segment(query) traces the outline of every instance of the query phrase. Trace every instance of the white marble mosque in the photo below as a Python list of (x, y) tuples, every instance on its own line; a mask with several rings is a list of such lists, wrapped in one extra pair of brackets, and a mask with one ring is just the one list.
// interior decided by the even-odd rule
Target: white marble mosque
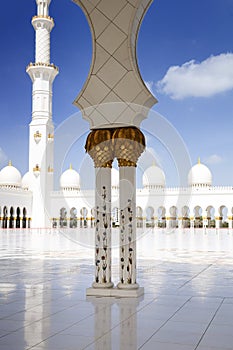
[[(11, 162), (0, 171), (0, 226), (4, 229), (44, 228), (81, 229), (95, 228), (95, 279), (87, 294), (111, 296), (119, 291), (125, 295), (140, 296), (143, 292), (136, 280), (136, 230), (148, 228), (189, 228), (232, 227), (233, 209), (233, 187), (212, 187), (212, 173), (200, 160), (188, 172), (188, 186), (184, 188), (167, 188), (163, 170), (154, 164), (143, 173), (142, 188), (136, 188), (136, 170), (138, 159), (145, 149), (145, 138), (140, 128), (140, 124), (148, 115), (149, 110), (157, 101), (143, 82), (137, 65), (136, 48), (137, 37), (141, 22), (152, 0), (106, 1), (74, 0), (82, 8), (89, 22), (93, 38), (93, 58), (91, 68), (85, 85), (75, 100), (75, 104), (81, 110), (83, 118), (89, 123), (90, 131), (86, 141), (85, 149), (93, 160), (95, 171), (95, 190), (82, 190), (80, 184), (81, 180), (78, 172), (71, 167), (60, 176), (60, 190), (54, 190), (54, 129), (52, 115), (52, 101), (53, 83), (59, 71), (55, 65), (50, 63), (50, 33), (54, 26), (54, 21), (49, 14), (49, 7), (51, 0), (37, 0), (37, 15), (32, 18), (32, 24), (35, 30), (35, 62), (28, 65), (27, 72), (32, 81), (32, 118), (29, 128), (29, 170), (23, 177)], [(116, 288), (112, 288), (111, 269), (111, 233), (114, 228), (119, 226), (120, 235), (119, 280)], [(113, 160), (117, 161), (119, 170), (112, 169)]]
[[(52, 83), (58, 73), (58, 68), (50, 63), (50, 33), (54, 25), (54, 21), (49, 15), (50, 0), (38, 1), (38, 14), (31, 20), (36, 33), (36, 54), (35, 63), (28, 64), (27, 71), (33, 83), (33, 103), (32, 120), (29, 126), (30, 131), (29, 142), (29, 171), (23, 176), (14, 166), (11, 162), (0, 171), (0, 228), (56, 227), (70, 228), (83, 227), (93, 227), (94, 221), (95, 194), (93, 190), (81, 190), (79, 173), (71, 167), (60, 176), (60, 190), (55, 191), (53, 185), (53, 154), (54, 132), (52, 117)], [(188, 181), (188, 188), (167, 188), (165, 175), (162, 169), (154, 165), (145, 170), (142, 181), (143, 187), (136, 189), (136, 215), (138, 227), (200, 227), (204, 225), (208, 227), (232, 227), (233, 205), (233, 186), (212, 186), (212, 175), (209, 169), (198, 160), (187, 175)], [(84, 105), (84, 101), (89, 101), (93, 104), (98, 104), (97, 96), (87, 97), (91, 92), (88, 84), (76, 100), (77, 105), (84, 110), (84, 117), (91, 123), (91, 129), (101, 128), (106, 129), (106, 125), (110, 125), (109, 121), (105, 124), (97, 116), (97, 112), (93, 115), (94, 121), (87, 115), (90, 104)], [(112, 167), (111, 174), (111, 190), (112, 201), (115, 205), (112, 209), (112, 226), (119, 226), (119, 172)], [(97, 84), (97, 78), (95, 73), (102, 64), (100, 60), (110, 63), (101, 53), (97, 42), (94, 49), (99, 56), (92, 66), (88, 81), (91, 86)], [(143, 16), (151, 1), (141, 1), (132, 30), (138, 31), (137, 24), (139, 13)], [(140, 94), (141, 102), (153, 105), (156, 101), (142, 85)], [(93, 5), (89, 5), (92, 12), (91, 27), (96, 36), (101, 31), (99, 22), (94, 23), (95, 14), (99, 10)], [(127, 57), (125, 67), (130, 73), (131, 79), (134, 72), (136, 77), (141, 79), (136, 68), (129, 65), (133, 58), (134, 66), (136, 57)], [(125, 48), (125, 40), (122, 44), (118, 43), (119, 49), (114, 54), (119, 61)], [(117, 121), (116, 125), (112, 122), (111, 127), (125, 126), (125, 114), (123, 118), (124, 122)], [(126, 28), (119, 14), (116, 21)], [(45, 213), (44, 209), (46, 201), (48, 203), (49, 213)], [(99, 40), (104, 45), (105, 30)], [(102, 67), (101, 74), (107, 74), (109, 67), (105, 66), (106, 72)], [(127, 5), (128, 13), (136, 0)], [(85, 7), (85, 1), (77, 1), (78, 5)], [(111, 11), (118, 11), (123, 4), (121, 0), (121, 4)], [(94, 127), (92, 123), (96, 120), (101, 124)], [(136, 97), (131, 98), (132, 103), (136, 103)], [(134, 124), (136, 127), (140, 124), (135, 120)], [(183, 197), (183, 201), (178, 201), (178, 197)], [(130, 31), (129, 36), (133, 35)]]

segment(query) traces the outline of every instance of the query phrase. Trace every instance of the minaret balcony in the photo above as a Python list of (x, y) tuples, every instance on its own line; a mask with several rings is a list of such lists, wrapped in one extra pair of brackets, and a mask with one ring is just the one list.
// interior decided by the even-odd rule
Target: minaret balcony
[(36, 79), (43, 79), (44, 75), (45, 73), (47, 77), (46, 80), (49, 80), (50, 82), (54, 82), (53, 81), (59, 72), (59, 69), (52, 63), (47, 63), (38, 62), (34, 63), (31, 63), (27, 66), (26, 71), (29, 75), (33, 83)]
[(31, 22), (35, 30), (43, 29), (47, 29), (49, 32), (53, 29), (54, 25), (54, 20), (50, 16), (46, 16), (38, 15), (33, 17)]
[(57, 71), (59, 72), (59, 68), (55, 65), (52, 63), (48, 63), (38, 62), (34, 63), (30, 62), (30, 64), (26, 67), (26, 71), (28, 71), (29, 68), (34, 67), (48, 67), (53, 68)]

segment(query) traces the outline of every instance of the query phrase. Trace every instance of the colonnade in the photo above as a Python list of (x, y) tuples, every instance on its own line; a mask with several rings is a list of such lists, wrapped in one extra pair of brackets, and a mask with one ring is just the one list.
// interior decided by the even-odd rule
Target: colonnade
[(0, 208), (0, 228), (4, 229), (8, 229), (8, 228), (12, 229), (16, 228), (17, 229), (24, 228), (22, 229), (30, 228), (30, 226), (31, 218), (27, 218), (27, 212), (26, 208), (20, 209), (20, 207), (15, 208), (12, 206), (8, 208), (7, 206), (3, 206), (1, 210), (1, 206)]

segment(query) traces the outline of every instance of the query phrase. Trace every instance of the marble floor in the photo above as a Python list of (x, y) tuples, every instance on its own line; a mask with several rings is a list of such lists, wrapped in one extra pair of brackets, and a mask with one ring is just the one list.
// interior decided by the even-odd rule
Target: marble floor
[[(81, 349), (94, 350), (133, 350), (137, 349), (148, 350), (233, 350), (233, 273), (232, 232), (224, 231), (171, 232), (157, 231), (150, 232), (139, 239), (138, 268), (138, 283), (145, 288), (145, 295), (139, 299), (127, 298), (86, 298), (84, 290), (92, 284), (94, 271), (91, 247), (69, 238), (69, 233), (65, 234), (53, 231), (48, 232), (40, 231), (0, 231), (0, 350), (77, 350)], [(118, 273), (117, 252), (113, 253), (113, 282), (117, 283)]]

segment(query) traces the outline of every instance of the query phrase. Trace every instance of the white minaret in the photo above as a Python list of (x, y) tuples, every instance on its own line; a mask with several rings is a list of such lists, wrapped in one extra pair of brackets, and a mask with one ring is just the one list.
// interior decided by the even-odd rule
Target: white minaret
[(54, 21), (49, 15), (49, 7), (51, 0), (36, 0), (37, 6), (37, 15), (32, 18), (32, 24), (35, 30), (35, 63), (30, 63), (26, 70), (31, 79), (33, 84), (32, 93), (32, 120), (30, 124), (29, 149), (29, 171), (32, 175), (33, 179), (33, 184), (31, 189), (33, 194), (32, 227), (48, 227), (50, 218), (49, 201), (49, 196), (50, 192), (53, 188), (53, 140), (54, 128), (52, 118), (52, 87), (54, 79), (58, 73), (58, 69), (55, 65), (50, 63), (50, 33), (54, 26)]

